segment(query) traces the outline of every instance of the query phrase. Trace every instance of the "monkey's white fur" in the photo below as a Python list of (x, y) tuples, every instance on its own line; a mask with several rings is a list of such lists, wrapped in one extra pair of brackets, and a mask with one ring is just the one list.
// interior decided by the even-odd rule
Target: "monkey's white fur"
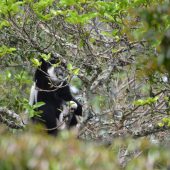
[(69, 105), (63, 105), (63, 109), (59, 117), (59, 120), (57, 120), (57, 124), (58, 123), (62, 125), (58, 128), (62, 129), (66, 129), (67, 127), (66, 123), (64, 122), (62, 121), (64, 121), (64, 117), (68, 115), (70, 113), (74, 112), (75, 108), (76, 110), (78, 106), (77, 105), (74, 101), (71, 101), (67, 104)]
[(58, 79), (55, 73), (55, 68), (53, 66), (51, 67), (47, 70), (47, 72), (49, 75), (51, 80), (56, 81), (58, 81)]
[(35, 83), (34, 83), (31, 88), (30, 94), (29, 103), (31, 106), (35, 103), (37, 103), (37, 100), (38, 90), (36, 90), (36, 88)]

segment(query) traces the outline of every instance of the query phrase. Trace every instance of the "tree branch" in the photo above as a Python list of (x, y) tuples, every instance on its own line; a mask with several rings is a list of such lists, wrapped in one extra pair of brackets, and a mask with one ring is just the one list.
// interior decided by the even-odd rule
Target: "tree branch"
[(15, 129), (23, 129), (25, 126), (20, 116), (13, 111), (9, 110), (8, 109), (4, 107), (0, 107), (0, 122), (6, 125), (10, 128)]

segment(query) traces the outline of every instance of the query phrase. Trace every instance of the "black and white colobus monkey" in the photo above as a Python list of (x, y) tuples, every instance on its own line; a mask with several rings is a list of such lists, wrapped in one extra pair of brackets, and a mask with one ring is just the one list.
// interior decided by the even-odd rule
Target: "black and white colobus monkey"
[(59, 66), (55, 67), (54, 64), (58, 63), (57, 62), (54, 58), (49, 62), (48, 62), (43, 59), (41, 59), (41, 66), (37, 69), (35, 73), (34, 80), (35, 81), (31, 89), (30, 98), (30, 105), (32, 105), (36, 103), (37, 102), (44, 102), (45, 104), (36, 110), (41, 111), (41, 118), (37, 117), (37, 116), (33, 117), (33, 121), (36, 122), (44, 123), (48, 129), (48, 133), (51, 134), (56, 135), (57, 133), (57, 123), (56, 119), (60, 119), (61, 109), (62, 105), (67, 102), (70, 101), (74, 102), (74, 113), (69, 122), (69, 127), (75, 126), (78, 123), (75, 115), (82, 116), (82, 107), (80, 103), (73, 97), (70, 91), (70, 88), (65, 78), (66, 78), (66, 68), (64, 64), (62, 62)]

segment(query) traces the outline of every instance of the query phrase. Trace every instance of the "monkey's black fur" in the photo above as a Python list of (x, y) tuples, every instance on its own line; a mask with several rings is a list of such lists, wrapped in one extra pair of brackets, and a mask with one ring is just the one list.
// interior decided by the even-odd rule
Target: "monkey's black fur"
[[(34, 101), (34, 103), (38, 102), (42, 102), (46, 103), (42, 106), (38, 108), (38, 111), (41, 111), (41, 115), (40, 120), (37, 116), (33, 117), (33, 121), (43, 122), (46, 126), (48, 130), (48, 133), (51, 134), (56, 135), (57, 133), (57, 123), (56, 119), (59, 119), (59, 116), (61, 112), (61, 108), (64, 102), (73, 101), (77, 104), (77, 108), (74, 113), (70, 121), (69, 127), (75, 126), (77, 123), (76, 115), (82, 116), (82, 107), (80, 103), (73, 97), (70, 91), (70, 88), (66, 81), (61, 81), (61, 78), (59, 81), (53, 80), (51, 78), (49, 74), (48, 75), (48, 70), (53, 66), (51, 65), (55, 63), (55, 59), (49, 62), (47, 62), (43, 59), (41, 59), (42, 64), (41, 65), (36, 71), (34, 76), (35, 86), (38, 91), (37, 94), (37, 101)], [(63, 76), (64, 70), (62, 72), (61, 70), (66, 68), (63, 65), (59, 68), (54, 68), (54, 72), (56, 73), (56, 77), (60, 75), (61, 76)], [(62, 82), (62, 84), (61, 88), (58, 88), (59, 84), (61, 84)], [(60, 73), (58, 73), (60, 68), (61, 68)]]

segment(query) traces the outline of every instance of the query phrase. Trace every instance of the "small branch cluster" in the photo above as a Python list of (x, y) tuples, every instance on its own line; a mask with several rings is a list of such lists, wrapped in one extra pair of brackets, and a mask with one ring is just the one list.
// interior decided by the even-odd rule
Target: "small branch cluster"
[(0, 107), (0, 122), (6, 125), (10, 128), (15, 129), (22, 129), (26, 126), (23, 124), (23, 122), (20, 116), (13, 111), (6, 109), (8, 108)]

